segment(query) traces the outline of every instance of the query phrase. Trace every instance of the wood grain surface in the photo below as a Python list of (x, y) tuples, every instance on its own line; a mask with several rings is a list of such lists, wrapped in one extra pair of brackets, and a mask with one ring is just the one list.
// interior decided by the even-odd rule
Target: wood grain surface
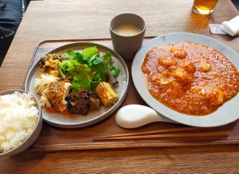
[[(146, 33), (146, 37), (156, 36), (173, 32), (190, 32), (205, 35), (215, 39), (227, 45), (239, 53), (239, 38), (225, 35), (212, 35), (209, 30), (208, 24), (213, 23), (221, 23), (230, 19), (238, 15), (237, 11), (230, 0), (220, 0), (214, 12), (208, 16), (204, 16), (193, 13), (191, 9), (193, 0), (176, 0), (172, 1), (164, 0), (133, 0), (129, 1), (123, 0), (119, 1), (111, 0), (104, 1), (96, 0), (87, 1), (79, 0), (46, 0), (42, 1), (32, 1), (29, 6), (0, 70), (0, 91), (16, 88), (23, 88), (24, 80), (32, 60), (33, 53), (38, 43), (44, 40), (59, 39), (110, 39), (109, 26), (110, 21), (116, 14), (129, 12), (138, 14), (144, 18), (147, 26)], [(82, 132), (79, 128), (74, 135), (68, 130), (55, 129), (48, 125), (44, 124), (44, 128), (40, 135), (48, 134), (49, 139), (45, 139), (40, 136), (36, 143), (27, 150), (15, 156), (0, 158), (0, 173), (239, 173), (239, 145), (236, 143), (230, 143), (206, 144), (198, 146), (187, 145), (181, 146), (164, 146), (157, 147), (152, 145), (142, 147), (138, 146), (137, 142), (131, 143), (129, 149), (121, 142), (117, 145), (125, 148), (114, 148), (114, 143), (111, 148), (87, 148), (87, 142), (84, 149), (77, 148), (78, 144), (67, 149), (67, 145), (63, 144), (64, 150), (51, 146), (52, 149), (43, 149), (54, 142), (61, 142), (61, 137), (68, 138), (69, 144), (74, 141), (74, 138), (79, 138), (77, 132)], [(144, 103), (133, 87), (131, 89), (124, 104), (135, 103)], [(158, 126), (167, 127), (171, 125), (159, 124), (154, 124), (143, 129), (147, 130)], [(111, 118), (98, 125), (104, 130), (107, 122), (113, 122)], [(236, 140), (239, 134), (237, 130), (229, 137)], [(239, 123), (233, 123), (237, 129)], [(121, 130), (122, 133), (127, 131)], [(58, 136), (50, 136), (54, 134)]]

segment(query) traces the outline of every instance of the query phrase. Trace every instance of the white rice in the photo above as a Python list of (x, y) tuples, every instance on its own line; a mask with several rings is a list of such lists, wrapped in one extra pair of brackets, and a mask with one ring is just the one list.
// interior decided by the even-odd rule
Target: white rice
[(30, 94), (17, 92), (12, 93), (14, 94), (8, 94), (0, 96), (0, 153), (8, 151), (20, 145), (33, 131), (36, 125), (38, 118), (39, 111), (36, 106), (36, 102), (35, 101)]

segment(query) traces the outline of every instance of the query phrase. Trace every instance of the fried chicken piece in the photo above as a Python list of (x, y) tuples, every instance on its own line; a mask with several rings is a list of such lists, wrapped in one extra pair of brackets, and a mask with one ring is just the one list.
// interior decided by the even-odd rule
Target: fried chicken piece
[(42, 93), (41, 100), (40, 98), (40, 103), (42, 106), (46, 106), (50, 108), (52, 107), (57, 111), (63, 111), (67, 109), (67, 102), (65, 99), (69, 92), (71, 85), (70, 83), (63, 81), (58, 81), (50, 84)]

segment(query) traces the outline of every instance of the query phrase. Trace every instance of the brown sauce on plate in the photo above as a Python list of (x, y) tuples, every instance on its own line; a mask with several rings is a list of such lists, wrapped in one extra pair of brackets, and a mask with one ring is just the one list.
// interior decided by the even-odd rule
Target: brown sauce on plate
[(161, 45), (153, 48), (147, 53), (141, 68), (147, 79), (147, 88), (153, 97), (163, 104), (179, 112), (192, 115), (204, 115), (209, 114), (215, 111), (227, 101), (234, 97), (239, 92), (239, 73), (236, 68), (224, 54), (213, 48), (199, 43), (191, 42), (175, 42), (177, 43)]
[(60, 114), (66, 116), (70, 118), (74, 118), (78, 116), (80, 115), (78, 114), (79, 115), (69, 113), (67, 110), (62, 111), (58, 111), (53, 108), (54, 107), (48, 108), (50, 107), (45, 107), (45, 111), (49, 114)]

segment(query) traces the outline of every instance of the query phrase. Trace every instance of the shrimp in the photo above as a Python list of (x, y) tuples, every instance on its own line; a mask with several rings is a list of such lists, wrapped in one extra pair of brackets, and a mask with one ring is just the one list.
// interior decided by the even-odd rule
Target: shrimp
[(174, 54), (174, 58), (175, 57), (179, 59), (183, 59), (186, 58), (187, 54), (187, 53), (184, 49), (180, 48), (172, 48), (169, 50), (171, 51), (169, 52)]
[(206, 72), (210, 71), (211, 67), (211, 66), (206, 59), (200, 58), (198, 59), (196, 59), (195, 62), (196, 66), (198, 71), (202, 72)]
[(158, 63), (161, 65), (166, 66), (172, 66), (177, 65), (177, 62), (173, 59), (175, 58), (168, 56), (164, 56), (166, 57), (161, 57), (158, 59)]
[(194, 62), (188, 61), (184, 61), (180, 63), (180, 67), (182, 68), (189, 73), (194, 73), (196, 70), (196, 68), (194, 64), (192, 63)]
[(223, 104), (224, 100), (224, 94), (222, 90), (220, 88), (211, 86), (195, 86), (191, 88), (191, 92), (192, 90), (195, 94), (195, 92), (202, 96), (204, 99), (208, 101), (210, 105), (217, 106)]

